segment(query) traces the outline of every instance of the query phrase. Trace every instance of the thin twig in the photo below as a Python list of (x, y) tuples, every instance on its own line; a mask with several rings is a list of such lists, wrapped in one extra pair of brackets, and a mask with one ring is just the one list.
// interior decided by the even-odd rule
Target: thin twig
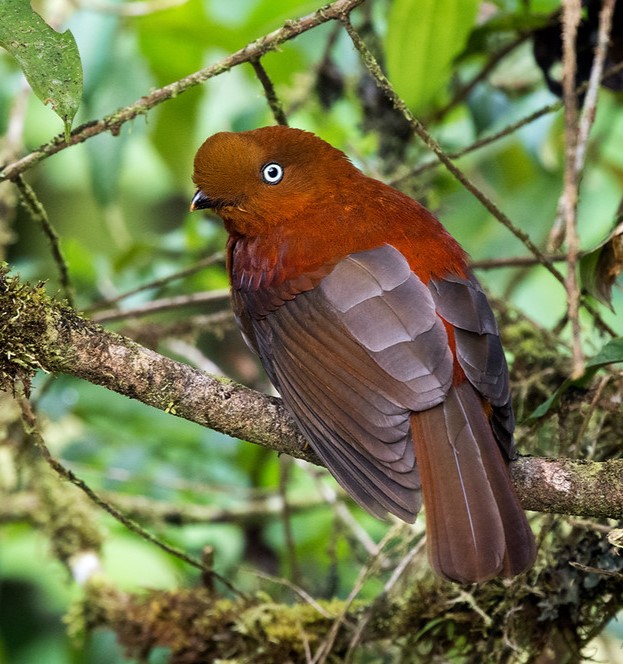
[(92, 315), (92, 320), (99, 322), (107, 322), (147, 316), (152, 314), (188, 306), (194, 306), (228, 300), (230, 296), (230, 289), (218, 289), (216, 290), (166, 298), (162, 298), (131, 309), (122, 310), (114, 309), (98, 312)]
[[(583, 417), (582, 422), (575, 437), (573, 445), (569, 449), (569, 454), (574, 451), (577, 455), (582, 449), (582, 443), (589, 424), (601, 400), (604, 390), (611, 381), (614, 375), (610, 374), (602, 376), (595, 390), (595, 392), (586, 412)], [(596, 450), (595, 440), (589, 449), (583, 453), (583, 459), (593, 460)], [(596, 434), (598, 440), (599, 434), (599, 430)]]
[(509, 218), (456, 166), (422, 124), (411, 112), (404, 102), (395, 91), (381, 69), (378, 63), (359, 35), (354, 29), (348, 17), (344, 17), (343, 21), (347, 31), (352, 40), (355, 47), (360, 54), (365, 65), (376, 82), (397, 109), (401, 112), (410, 124), (414, 132), (437, 157), (457, 180), (499, 221), (528, 248), (530, 252), (538, 258), (540, 263), (563, 285), (564, 277), (551, 263), (525, 232), (515, 226)]
[[(540, 264), (538, 258), (531, 256), (522, 256), (518, 257), (509, 257), (471, 261), (469, 266), (473, 269), (479, 269), (483, 270), (518, 267), (528, 267)], [(560, 262), (566, 260), (566, 255), (563, 254), (547, 255), (548, 260), (552, 262)]]
[(203, 315), (199, 314), (193, 314), (176, 317), (173, 321), (166, 320), (139, 322), (132, 321), (121, 327), (120, 332), (127, 336), (151, 347), (157, 347), (162, 339), (174, 339), (194, 337), (200, 333), (209, 333), (218, 339), (223, 337), (227, 332), (237, 330), (237, 328), (232, 310), (229, 307), (215, 313)]
[(79, 478), (69, 469), (53, 457), (39, 430), (36, 415), (31, 406), (30, 402), (25, 397), (19, 400), (24, 423), (46, 462), (59, 476), (75, 485), (94, 503), (131, 531), (170, 554), (205, 573), (212, 575), (233, 593), (244, 598), (244, 594), (237, 590), (228, 580), (212, 570), (205, 567), (200, 561), (171, 545), (167, 544), (121, 512), (91, 489), (89, 485)]
[(443, 117), (453, 108), (463, 101), (481, 81), (485, 80), (488, 76), (507, 55), (517, 48), (533, 35), (530, 31), (521, 34), (494, 53), (490, 57), (483, 67), (474, 75), (472, 79), (458, 89), (451, 100), (445, 106), (435, 113), (433, 120), (435, 121)]
[[(606, 0), (600, 14), (598, 42), (589, 81), (583, 85), (586, 92), (581, 121), (578, 126), (577, 113), (577, 90), (574, 90), (576, 73), (575, 41), (581, 8), (579, 0), (565, 4), (563, 42), (563, 96), (565, 104), (565, 140), (566, 144), (565, 181), (558, 208), (559, 214), (550, 234), (549, 247), (558, 247), (566, 235), (567, 241), (567, 274), (565, 285), (567, 295), (568, 317), (572, 331), (573, 377), (581, 375), (584, 363), (579, 316), (580, 303), (592, 314), (602, 330), (608, 327), (586, 300), (582, 301), (578, 282), (577, 265), (580, 255), (577, 228), (577, 208), (579, 183), (584, 166), (588, 136), (594, 120), (599, 83), (610, 74), (612, 67), (604, 75), (603, 66), (606, 55), (614, 8), (614, 0)], [(615, 69), (620, 70), (623, 63), (619, 63)], [(608, 333), (615, 335), (613, 330), (608, 329)]]
[[(608, 0), (603, 6), (600, 18), (597, 42), (589, 80), (582, 83), (576, 90), (576, 96), (585, 95), (581, 118), (577, 129), (575, 167), (579, 179), (584, 166), (587, 142), (589, 133), (595, 118), (597, 98), (600, 84), (611, 75), (623, 67), (623, 62), (616, 64), (605, 72), (603, 70), (608, 47), (609, 36), (612, 25), (612, 17), (614, 1)], [(560, 247), (565, 237), (565, 223), (563, 205), (564, 190), (559, 202), (557, 215), (549, 235), (548, 245), (552, 250)], [(575, 67), (575, 61), (570, 64)]]
[(363, 587), (366, 580), (377, 568), (383, 552), (388, 543), (396, 536), (399, 531), (405, 527), (403, 523), (395, 525), (389, 529), (377, 546), (373, 556), (369, 561), (360, 571), (351, 591), (348, 596), (340, 613), (335, 620), (325, 639), (319, 647), (314, 656), (313, 661), (314, 664), (324, 664), (331, 653), (334, 644), (340, 629), (344, 622), (352, 604)]
[[(450, 159), (455, 160), (493, 143), (514, 133), (519, 129), (551, 113), (559, 111), (563, 106), (563, 102), (559, 100), (537, 110), (515, 122), (510, 124), (498, 131), (483, 137), (458, 151), (446, 153)], [(428, 170), (439, 167), (442, 163), (437, 159), (432, 159), (401, 175), (390, 182), (394, 187), (406, 179), (419, 176)], [(601, 81), (623, 69), (623, 61), (609, 68), (601, 77)], [(585, 80), (575, 91), (579, 95), (587, 91), (588, 84)]]
[(595, 119), (598, 95), (600, 84), (603, 79), (603, 71), (608, 49), (616, 0), (603, 0), (600, 16), (597, 42), (586, 94), (583, 105), (582, 112), (578, 128), (578, 135), (576, 153), (576, 170), (579, 177), (584, 167), (589, 134)]
[(259, 58), (297, 36), (331, 20), (341, 20), (365, 0), (337, 0), (300, 19), (289, 20), (280, 28), (250, 43), (241, 49), (214, 64), (161, 88), (157, 89), (133, 103), (114, 112), (97, 121), (85, 124), (72, 131), (68, 140), (61, 134), (22, 158), (5, 166), (0, 173), (0, 181), (15, 178), (44, 159), (69, 147), (82, 142), (95, 135), (110, 131), (114, 135), (118, 134), (123, 125), (165, 101), (171, 99), (192, 88), (239, 65)]
[(581, 17), (581, 0), (567, 0), (563, 5), (563, 89), (565, 128), (565, 161), (563, 193), (560, 202), (560, 208), (562, 212), (567, 243), (567, 274), (565, 282), (567, 297), (567, 312), (572, 334), (572, 376), (576, 378), (583, 374), (584, 368), (584, 360), (581, 342), (581, 331), (579, 317), (579, 303), (580, 295), (577, 272), (579, 241), (577, 229), (578, 178), (577, 159), (578, 119), (575, 83), (577, 66), (576, 59), (576, 46), (577, 30)]
[(369, 606), (365, 614), (359, 621), (349, 644), (348, 650), (344, 660), (345, 664), (349, 664), (354, 656), (357, 647), (363, 638), (366, 627), (368, 626), (378, 608), (387, 598), (394, 587), (414, 558), (422, 552), (426, 544), (426, 538), (422, 535), (419, 540), (402, 558), (392, 573), (389, 580), (385, 584), (382, 592)]
[(318, 64), (314, 66), (313, 77), (307, 78), (298, 85), (295, 91), (295, 98), (290, 99), (288, 111), (290, 115), (294, 114), (301, 108), (307, 104), (312, 94), (317, 93), (319, 82), (319, 75), (323, 68), (330, 65), (331, 61), (331, 52), (336, 43), (339, 35), (342, 34), (343, 26), (339, 23), (335, 23), (326, 40), (322, 55), (319, 59)]
[(329, 619), (333, 619), (335, 616), (318, 603), (313, 597), (297, 584), (292, 582), (285, 578), (274, 576), (258, 570), (253, 570), (252, 573), (259, 578), (284, 586), (291, 590), (298, 595), (307, 603), (311, 606), (323, 617)]
[[(562, 107), (560, 100), (543, 107), (534, 112), (494, 133), (479, 139), (462, 149), (454, 152), (447, 153), (448, 158), (455, 160), (493, 143), (514, 133), (519, 129), (541, 118), (550, 113), (560, 110)], [(393, 180), (389, 183), (395, 186), (407, 179), (413, 177), (417, 177), (428, 170), (439, 167), (443, 163), (438, 159), (431, 159)]]
[(227, 375), (215, 362), (205, 355), (195, 343), (190, 343), (180, 338), (170, 338), (165, 347), (172, 353), (187, 363), (202, 371), (216, 375), (226, 376)]
[[(9, 111), (4, 135), (0, 137), (0, 162), (14, 159), (21, 153), (23, 144), (23, 134), (28, 97), (32, 92), (24, 78), (23, 84), (14, 96)], [(12, 183), (0, 183), (0, 261), (6, 260), (7, 254), (7, 248), (15, 239), (13, 228), (19, 195)]]
[(279, 493), (282, 503), (281, 519), (283, 524), (285, 544), (286, 552), (290, 567), (290, 575), (294, 583), (300, 583), (301, 573), (298, 563), (296, 548), (296, 541), (292, 521), (292, 511), (287, 491), (289, 482), (290, 472), (292, 468), (292, 457), (281, 456), (279, 460)]
[(325, 473), (302, 461), (297, 460), (297, 465), (304, 468), (310, 475), (314, 481), (318, 492), (325, 503), (332, 506), (334, 512), (337, 518), (348, 530), (351, 534), (353, 539), (358, 543), (369, 556), (373, 555), (376, 549), (376, 544), (367, 531), (353, 516), (344, 502), (334, 488), (324, 481)]
[(565, 151), (566, 155), (563, 193), (559, 202), (560, 217), (565, 224), (556, 222), (550, 236), (550, 246), (559, 246), (565, 236), (567, 243), (567, 273), (566, 282), (568, 319), (571, 325), (572, 339), (573, 377), (579, 377), (584, 372), (584, 358), (581, 341), (581, 330), (579, 317), (580, 293), (577, 271), (580, 247), (577, 225), (577, 210), (579, 194), (579, 184), (584, 167), (589, 134), (595, 117), (599, 85), (602, 78), (614, 10), (615, 0), (605, 0), (600, 15), (598, 39), (580, 121), (577, 114), (577, 97), (575, 89), (576, 69), (576, 46), (577, 30), (581, 16), (581, 0), (570, 0), (564, 5), (563, 18), (563, 95), (565, 106)]
[(492, 623), (492, 619), (479, 605), (473, 594), (463, 589), (459, 589), (458, 594), (448, 603), (450, 607), (454, 604), (466, 603), (477, 614), (481, 617), (485, 626), (490, 627)]
[(569, 239), (567, 227), (568, 253), (569, 257), (567, 278), (571, 288), (572, 300), (569, 306), (569, 316), (572, 324), (574, 369), (573, 375), (577, 377), (583, 373), (584, 365), (581, 343), (579, 317), (580, 295), (577, 272), (575, 267), (580, 257), (580, 245), (577, 230), (577, 195), (580, 179), (584, 168), (589, 135), (595, 119), (598, 95), (600, 83), (603, 79), (603, 70), (608, 48), (616, 0), (604, 0), (600, 14), (598, 36), (597, 43), (587, 90), (577, 131), (575, 163), (576, 210), (572, 221), (573, 229), (573, 238)]
[(15, 182), (20, 192), (24, 204), (34, 221), (40, 225), (49, 242), (53, 257), (59, 273), (59, 279), (63, 292), (63, 294), (70, 306), (74, 307), (73, 291), (69, 277), (68, 266), (61, 249), (59, 236), (50, 221), (46, 211), (33, 190), (27, 182), (20, 176), (15, 178)]
[[(283, 507), (281, 499), (275, 495), (256, 499), (251, 495), (238, 505), (223, 507), (187, 502), (167, 502), (142, 496), (110, 491), (102, 494), (103, 499), (114, 504), (128, 517), (153, 526), (165, 524), (173, 528), (179, 528), (190, 525), (234, 524), (241, 526), (279, 517)], [(40, 498), (33, 492), (22, 491), (3, 496), (0, 506), (0, 523), (36, 522), (41, 510)], [(321, 499), (313, 497), (309, 499), (290, 501), (290, 508), (293, 513), (305, 513), (325, 506)], [(228, 490), (230, 496), (235, 490), (230, 486)], [(235, 487), (236, 494), (241, 493), (240, 488)]]
[(282, 104), (277, 95), (273, 83), (261, 62), (260, 57), (250, 61), (258, 79), (262, 85), (265, 93), (266, 98), (275, 119), (279, 125), (288, 126), (288, 122)]
[(112, 298), (97, 302), (84, 311), (88, 313), (113, 305), (127, 298), (147, 290), (158, 288), (169, 284), (174, 281), (185, 278), (211, 265), (224, 259), (224, 252), (220, 251), (213, 254), (201, 260), (189, 267), (172, 273), (164, 277), (152, 280), (133, 289), (124, 292)]

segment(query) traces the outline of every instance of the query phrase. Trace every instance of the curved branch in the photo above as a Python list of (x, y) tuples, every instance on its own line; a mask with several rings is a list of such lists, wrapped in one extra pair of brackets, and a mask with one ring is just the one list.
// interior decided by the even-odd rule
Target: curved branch
[(0, 181), (12, 180), (45, 158), (75, 144), (80, 143), (93, 136), (108, 131), (114, 134), (118, 133), (123, 124), (145, 113), (162, 102), (175, 97), (189, 89), (231, 69), (243, 63), (257, 61), (268, 52), (274, 50), (283, 43), (294, 38), (303, 33), (331, 20), (341, 20), (365, 0), (337, 0), (300, 19), (286, 21), (282, 27), (258, 39), (216, 63), (148, 94), (126, 107), (119, 109), (97, 121), (84, 124), (72, 131), (68, 140), (62, 135), (58, 135), (51, 141), (18, 160), (5, 166), (0, 173)]
[(52, 224), (45, 209), (32, 188), (20, 175), (15, 180), (23, 202), (31, 217), (42, 229), (44, 234), (48, 240), (53, 258), (58, 270), (60, 283), (65, 297), (70, 305), (73, 306), (73, 290), (70, 279), (68, 266), (60, 245), (60, 238), (56, 230)]
[[(78, 315), (74, 310), (54, 302), (43, 293), (42, 288), (21, 283), (17, 278), (0, 274), (0, 388), (10, 389), (10, 382), (38, 369), (75, 376), (206, 427), (322, 466), (294, 424), (280, 399), (258, 393), (229, 379), (210, 375), (163, 356)], [(523, 458), (512, 465), (513, 480), (522, 503), (526, 509), (590, 517), (623, 518), (623, 459), (604, 462), (585, 462), (568, 459)]]
[(320, 464), (286, 413), (280, 399), (258, 393), (229, 379), (210, 375), (156, 353), (128, 338), (106, 330), (97, 324), (79, 316), (73, 309), (61, 305), (47, 297), (41, 288), (22, 283), (17, 278), (0, 274), (0, 389), (10, 389), (9, 381), (23, 378), (26, 373), (41, 369), (53, 373), (63, 373), (80, 378), (164, 411), (237, 438), (256, 443), (277, 451)]
[[(414, 132), (435, 155), (438, 159), (463, 187), (475, 197), (489, 213), (511, 232), (538, 260), (562, 286), (566, 286), (566, 279), (550, 260), (531, 239), (527, 233), (514, 224), (510, 218), (470, 179), (458, 168), (436, 140), (413, 114), (393, 88), (391, 84), (382, 71), (378, 62), (351, 24), (349, 14), (344, 14), (342, 21), (355, 47), (359, 53), (366, 67), (378, 86), (392, 103), (395, 108), (402, 113)], [(582, 303), (585, 309), (590, 312), (598, 326), (613, 337), (617, 336), (613, 329), (606, 323), (595, 309), (592, 304), (585, 299)]]

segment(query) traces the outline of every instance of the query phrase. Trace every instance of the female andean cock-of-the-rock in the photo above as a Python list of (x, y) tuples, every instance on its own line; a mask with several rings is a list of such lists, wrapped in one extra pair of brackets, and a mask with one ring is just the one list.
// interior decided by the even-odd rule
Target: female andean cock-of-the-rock
[(195, 156), (193, 180), (197, 188), (191, 208), (213, 210), (223, 221), (228, 234), (227, 257), (235, 316), (247, 343), (258, 354), (267, 373), (305, 437), (336, 479), (363, 508), (380, 517), (389, 512), (412, 523), (424, 499), (429, 562), (440, 575), (460, 583), (481, 582), (497, 576), (514, 576), (531, 566), (535, 556), (534, 538), (509, 479), (508, 463), (514, 457), (512, 412), (507, 367), (496, 322), (483, 290), (468, 269), (466, 253), (433, 215), (413, 199), (356, 169), (343, 153), (309, 132), (275, 125), (241, 133), (219, 132), (206, 140)]

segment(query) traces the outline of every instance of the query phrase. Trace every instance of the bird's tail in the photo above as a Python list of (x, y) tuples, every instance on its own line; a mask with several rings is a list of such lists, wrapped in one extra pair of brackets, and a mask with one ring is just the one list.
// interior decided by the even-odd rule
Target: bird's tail
[(428, 554), (431, 565), (442, 576), (461, 583), (483, 582), (499, 575), (509, 577), (520, 573), (533, 563), (535, 555), (535, 542), (524, 512), (519, 503), (510, 480), (507, 463), (495, 439), (480, 398), (468, 381), (452, 388), (444, 402), (428, 410), (412, 414), (411, 421), (417, 464), (420, 472), (427, 523)]

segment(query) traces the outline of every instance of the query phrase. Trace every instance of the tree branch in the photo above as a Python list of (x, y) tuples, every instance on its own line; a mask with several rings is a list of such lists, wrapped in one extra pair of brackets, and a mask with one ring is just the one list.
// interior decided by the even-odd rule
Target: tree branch
[(288, 126), (287, 118), (281, 102), (276, 93), (273, 83), (261, 62), (259, 58), (250, 61), (258, 79), (262, 85), (265, 93), (266, 99), (270, 107), (277, 125)]
[[(278, 662), (312, 662), (311, 654), (331, 638), (328, 661), (352, 661), (348, 655), (354, 643), (375, 643), (377, 651), (392, 656), (392, 661), (448, 661), (447, 653), (456, 654), (458, 643), (465, 643), (460, 654), (469, 653), (465, 661), (519, 661), (519, 656), (533, 655), (529, 661), (555, 661), (533, 656), (547, 645), (569, 635), (567, 649), (575, 655), (570, 661), (579, 661), (582, 648), (612, 617), (617, 608), (623, 582), (615, 557), (613, 570), (588, 567), (596, 556), (603, 555), (600, 538), (588, 535), (587, 542), (571, 555), (575, 565), (549, 568), (542, 578), (521, 575), (509, 583), (486, 583), (467, 588), (439, 581), (429, 583), (411, 575), (398, 592), (383, 592), (373, 601), (342, 599), (280, 603), (263, 590), (262, 596), (225, 599), (199, 586), (188, 590), (142, 592), (134, 595), (117, 590), (104, 583), (91, 584), (82, 603), (82, 624), (90, 629), (100, 626), (111, 628), (131, 656), (143, 657), (157, 646), (170, 648), (170, 662), (206, 662), (225, 658), (229, 661), (252, 661), (258, 664)], [(434, 648), (418, 643), (423, 633), (430, 632)], [(546, 596), (537, 582), (548, 583)], [(569, 553), (563, 548), (554, 552), (566, 557)], [(591, 611), (579, 610), (587, 604)], [(569, 587), (575, 591), (569, 600)], [(587, 583), (587, 571), (592, 573)]]
[(9, 380), (23, 378), (24, 373), (40, 369), (53, 373), (63, 373), (80, 378), (164, 411), (237, 438), (260, 444), (279, 452), (320, 464), (287, 414), (280, 399), (261, 394), (225, 378), (206, 374), (156, 353), (127, 338), (104, 329), (95, 323), (81, 317), (73, 310), (58, 304), (45, 296), (42, 288), (24, 285), (16, 278), (0, 274), (0, 388), (10, 389)]
[(116, 135), (125, 123), (145, 113), (157, 105), (190, 89), (245, 62), (258, 61), (262, 56), (301, 34), (331, 20), (341, 20), (364, 0), (338, 0), (298, 19), (286, 21), (282, 27), (254, 41), (216, 63), (145, 95), (135, 102), (108, 115), (99, 120), (84, 124), (72, 131), (68, 140), (61, 134), (22, 158), (5, 166), (0, 173), (0, 182), (13, 179), (44, 159), (72, 145), (80, 143), (95, 135), (108, 131)]
[(414, 132), (435, 155), (438, 159), (466, 190), (472, 194), (494, 218), (499, 221), (519, 240), (560, 283), (564, 285), (564, 277), (556, 267), (552, 265), (548, 258), (534, 243), (527, 234), (513, 223), (508, 216), (471, 181), (454, 163), (424, 126), (411, 112), (405, 103), (395, 91), (390, 82), (382, 71), (380, 65), (363, 40), (353, 27), (348, 16), (343, 19), (344, 26), (361, 57), (364, 64), (376, 83), (398, 111), (402, 113)]
[[(402, 113), (414, 132), (435, 155), (438, 159), (463, 187), (475, 197), (492, 216), (505, 226), (538, 260), (541, 265), (550, 272), (555, 279), (565, 288), (567, 283), (565, 276), (553, 265), (547, 255), (543, 253), (531, 239), (529, 235), (513, 223), (509, 217), (480, 189), (454, 163), (424, 126), (411, 112), (405, 103), (395, 91), (390, 82), (383, 73), (379, 64), (364, 42), (351, 24), (349, 15), (345, 13), (342, 19), (344, 26), (360, 55), (364, 64), (377, 84), (398, 111)], [(590, 312), (599, 328), (614, 337), (617, 336), (612, 328), (607, 325), (593, 305), (585, 299), (582, 303), (586, 310)]]
[(576, 68), (576, 38), (582, 10), (580, 0), (569, 0), (563, 4), (563, 88), (565, 128), (565, 161), (563, 191), (559, 205), (564, 223), (564, 231), (567, 241), (567, 275), (565, 281), (565, 288), (567, 296), (567, 315), (571, 325), (573, 364), (572, 377), (577, 378), (584, 372), (584, 357), (581, 341), (581, 332), (579, 315), (580, 303), (580, 291), (577, 272), (579, 241), (577, 226), (579, 171), (577, 167), (578, 117), (577, 100), (575, 90)]
[[(261, 394), (225, 378), (210, 375), (163, 356), (125, 337), (106, 330), (47, 297), (40, 286), (30, 286), (11, 276), (0, 273), (0, 389), (11, 389), (13, 380), (24, 380), (38, 369), (75, 376), (164, 411), (218, 431), (318, 465), (322, 465), (294, 424), (280, 399)], [(521, 501), (527, 509), (583, 516), (623, 518), (623, 460), (603, 462), (583, 462), (566, 459), (524, 458), (513, 465), (512, 477)]]
[(64, 295), (71, 307), (74, 303), (73, 290), (70, 279), (68, 266), (60, 245), (60, 238), (56, 230), (52, 224), (45, 209), (32, 188), (21, 176), (16, 177), (16, 183), (22, 199), (23, 204), (28, 211), (33, 220), (42, 228), (44, 234), (48, 240), (53, 258), (57, 266), (59, 274), (59, 279)]
[(522, 504), (525, 509), (559, 514), (578, 515), (586, 517), (623, 519), (623, 459), (618, 459), (601, 462), (585, 461), (563, 458), (549, 458), (525, 457), (517, 460), (511, 467), (512, 478)]

